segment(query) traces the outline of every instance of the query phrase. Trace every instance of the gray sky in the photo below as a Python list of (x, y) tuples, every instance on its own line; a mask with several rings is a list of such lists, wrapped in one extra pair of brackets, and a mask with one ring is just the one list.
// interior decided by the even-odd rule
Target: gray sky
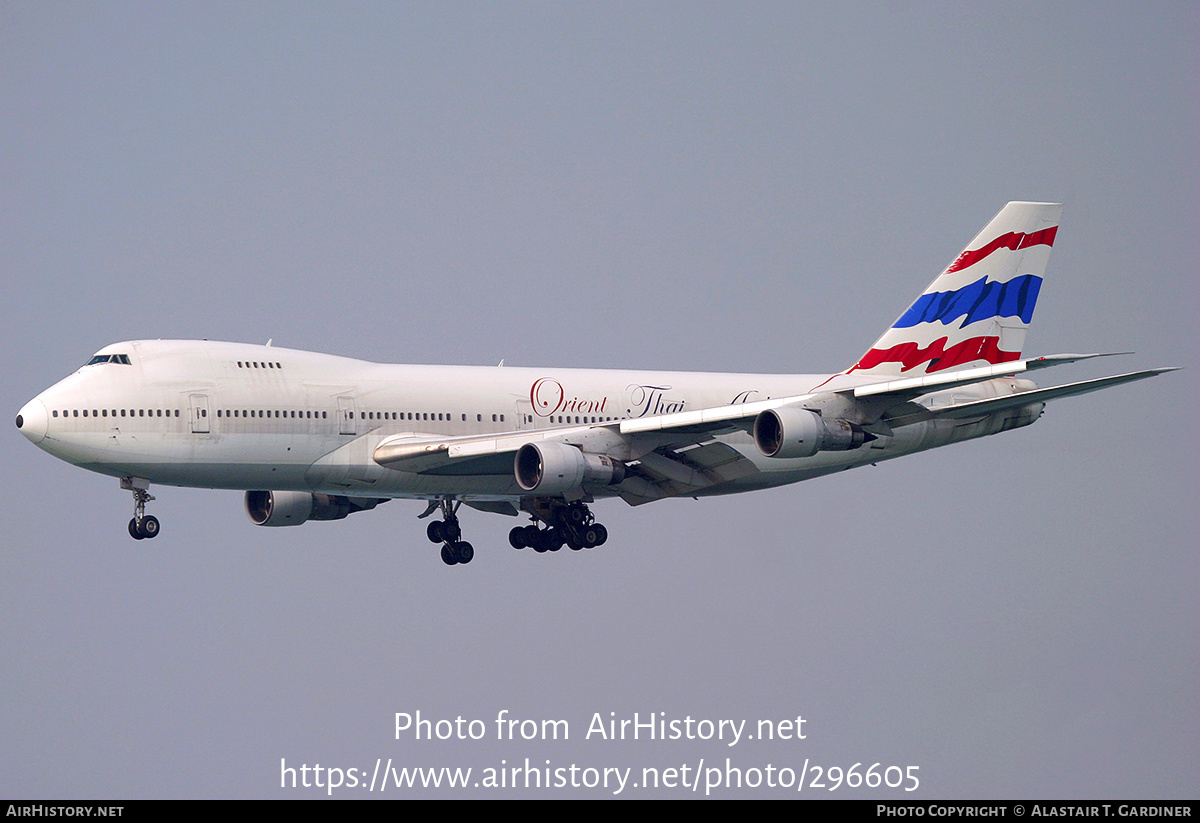
[[(114, 481), (55, 461), (9, 430), (0, 623), (0, 795), (38, 797), (301, 797), (320, 792), (280, 790), (280, 762), (371, 770), (378, 757), (405, 766), (625, 767), (735, 766), (919, 766), (918, 792), (838, 789), (831, 797), (1196, 797), (1200, 736), (1196, 529), (1197, 95), (1198, 12), (1194, 3), (858, 4), (209, 4), (187, 9), (148, 4), (7, 3), (0, 7), (0, 154), (6, 406), (11, 412), (113, 340), (178, 336), (263, 342), (385, 361), (782, 372), (834, 371), (850, 364), (1008, 199), (1065, 200), (1067, 206), (1026, 352), (1137, 350), (1129, 359), (1057, 369), (1042, 384), (1168, 364), (1190, 368), (1152, 381), (1053, 403), (1035, 427), (787, 488), (721, 499), (594, 507), (612, 536), (601, 550), (540, 555), (507, 547), (510, 519), (467, 511), (462, 523), (478, 555), (469, 568), (444, 568), (412, 501), (294, 530), (253, 528), (236, 493), (155, 487), (162, 537), (135, 544), (124, 532), (133, 501)], [(594, 713), (721, 720), (806, 718), (803, 741), (606, 741), (583, 738)], [(394, 739), (393, 714), (420, 711), (423, 717), (488, 721), (483, 741)], [(492, 721), (505, 708), (516, 718), (568, 720), (569, 741), (496, 741)], [(483, 792), (483, 796), (608, 796), (583, 790)], [(760, 787), (743, 796), (794, 796)]]

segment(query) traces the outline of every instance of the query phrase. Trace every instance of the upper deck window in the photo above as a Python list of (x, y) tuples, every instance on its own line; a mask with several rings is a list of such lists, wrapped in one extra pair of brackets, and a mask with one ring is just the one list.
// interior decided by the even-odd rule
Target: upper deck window
[(88, 366), (102, 363), (114, 363), (128, 365), (132, 365), (129, 356), (125, 354), (100, 354), (92, 357), (86, 365)]

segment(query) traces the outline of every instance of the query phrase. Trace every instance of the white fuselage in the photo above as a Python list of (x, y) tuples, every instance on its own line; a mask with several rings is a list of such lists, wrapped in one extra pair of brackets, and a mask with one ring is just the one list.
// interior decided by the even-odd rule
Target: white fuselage
[[(24, 434), (43, 449), (68, 462), (111, 476), (143, 478), (153, 483), (195, 487), (286, 490), (393, 497), (516, 499), (526, 495), (514, 480), (511, 454), (430, 473), (384, 468), (372, 456), (383, 438), (399, 434), (455, 436), (597, 426), (615, 421), (763, 400), (865, 382), (842, 375), (780, 375), (376, 364), (337, 356), (256, 345), (202, 341), (133, 341), (106, 346), (91, 363), (40, 394), (21, 410)], [(933, 421), (908, 425), (855, 451), (819, 453), (807, 459), (764, 458), (743, 430), (716, 437), (752, 461), (759, 471), (704, 489), (700, 494), (725, 494), (788, 483), (990, 432), (985, 419), (981, 425)], [(956, 396), (979, 388), (955, 389)], [(598, 493), (618, 494), (616, 487)]]

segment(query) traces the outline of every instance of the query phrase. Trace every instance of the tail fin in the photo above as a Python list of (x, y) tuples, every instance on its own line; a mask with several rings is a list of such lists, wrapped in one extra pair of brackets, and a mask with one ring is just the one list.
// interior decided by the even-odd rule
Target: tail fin
[(860, 359), (846, 372), (870, 375), (928, 374), (959, 366), (993, 364), (1019, 359), (1061, 216), (1062, 204), (1025, 202), (1009, 202)]

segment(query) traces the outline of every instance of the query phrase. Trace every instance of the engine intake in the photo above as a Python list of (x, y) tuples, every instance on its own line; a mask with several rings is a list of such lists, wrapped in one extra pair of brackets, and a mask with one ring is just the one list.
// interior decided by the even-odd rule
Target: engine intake
[(514, 460), (514, 474), (518, 484), (525, 491), (551, 495), (581, 491), (584, 485), (611, 485), (623, 482), (625, 475), (625, 465), (605, 455), (586, 453), (577, 448), (554, 440), (526, 443), (517, 450)]
[(260, 526), (290, 526), (299, 525), (309, 520), (340, 520), (355, 512), (372, 509), (386, 499), (350, 497), (290, 491), (246, 491), (245, 496), (245, 508), (252, 522)]
[(811, 457), (819, 451), (838, 451), (855, 449), (877, 438), (858, 426), (845, 420), (839, 419), (828, 421), (816, 413), (803, 408), (783, 407), (762, 412), (755, 419), (753, 435), (756, 446), (764, 456), (776, 458), (796, 458)]

